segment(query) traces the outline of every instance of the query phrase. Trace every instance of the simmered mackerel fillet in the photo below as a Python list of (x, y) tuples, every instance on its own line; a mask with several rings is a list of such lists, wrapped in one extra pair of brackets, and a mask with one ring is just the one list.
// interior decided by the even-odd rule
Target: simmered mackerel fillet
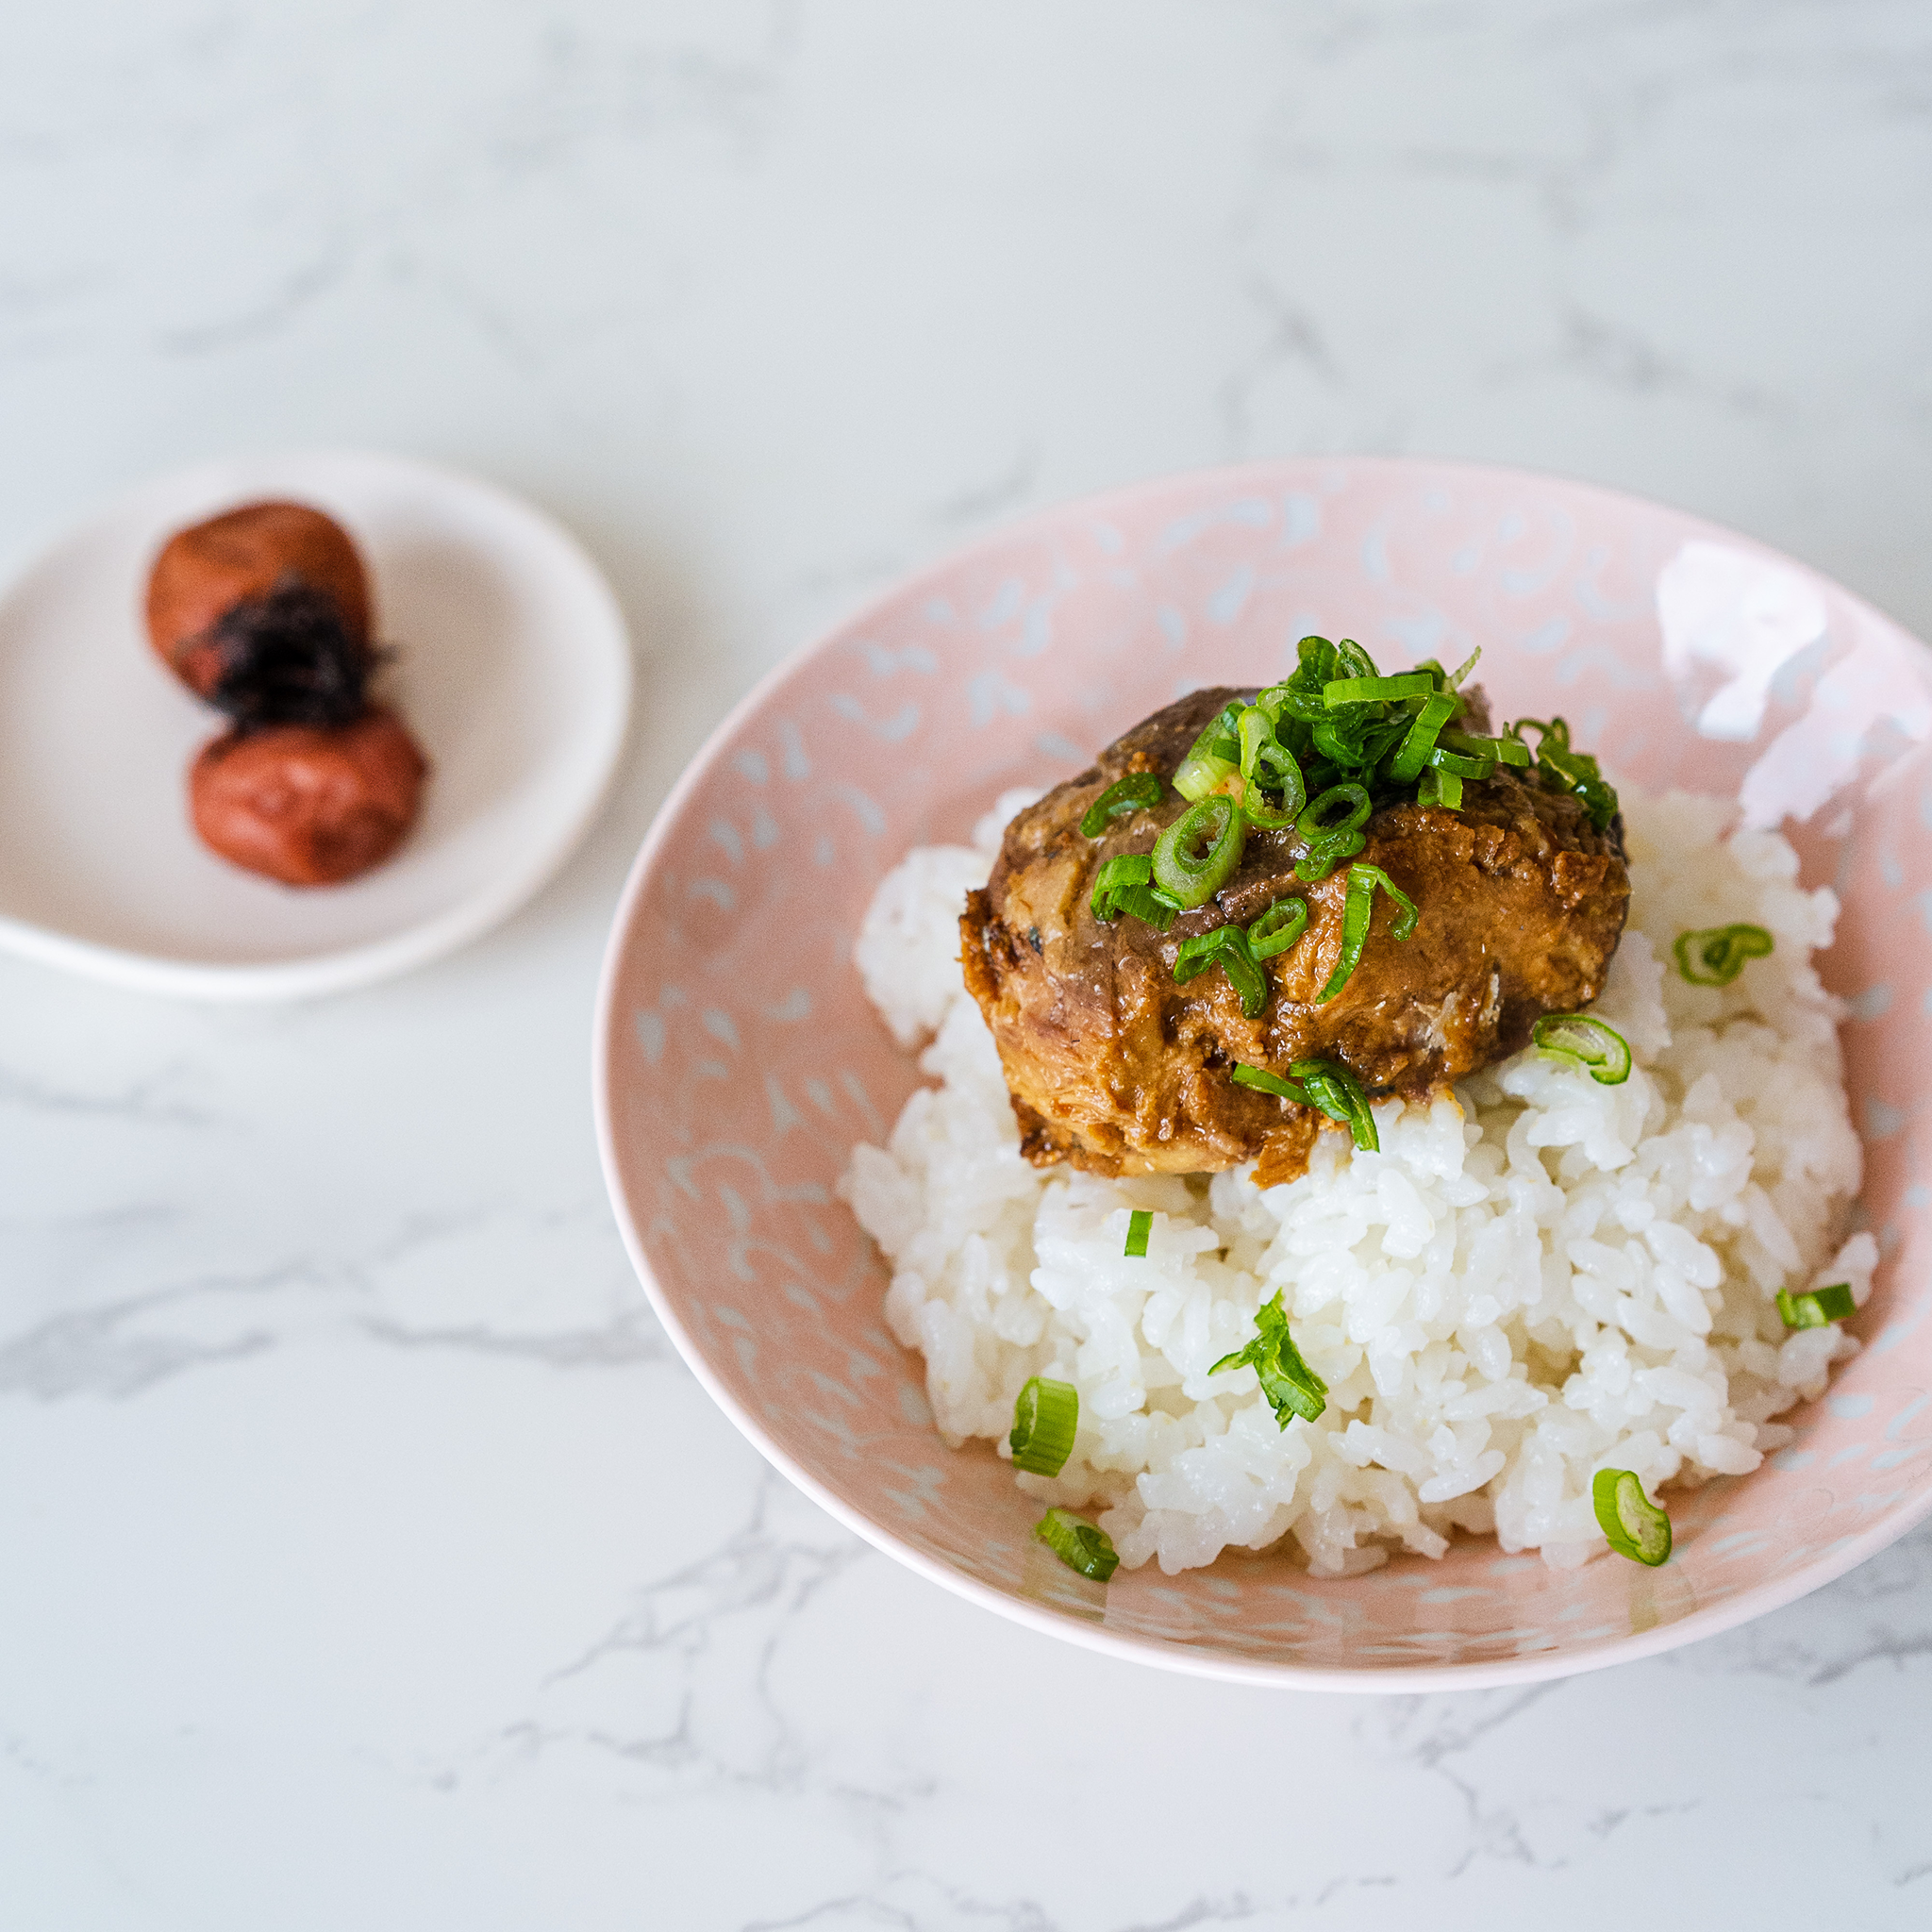
[[(1147, 719), (1010, 824), (987, 889), (971, 894), (961, 924), (963, 974), (996, 1040), (1028, 1158), (1112, 1174), (1219, 1171), (1258, 1155), (1264, 1185), (1301, 1174), (1322, 1118), (1314, 1109), (1233, 1082), (1237, 1061), (1286, 1076), (1295, 1061), (1338, 1060), (1373, 1094), (1422, 1095), (1521, 1049), (1541, 1014), (1580, 1009), (1600, 994), (1630, 898), (1618, 819), (1600, 834), (1576, 798), (1507, 768), (1466, 787), (1461, 809), (1398, 802), (1373, 814), (1353, 864), (1380, 866), (1420, 912), (1412, 937), (1398, 944), (1389, 934), (1394, 904), (1378, 891), (1366, 949), (1340, 993), (1316, 1004), (1341, 956), (1349, 861), (1311, 885), (1293, 873), (1306, 842), (1292, 830), (1248, 829), (1241, 862), (1215, 894), (1163, 931), (1129, 914), (1105, 924), (1090, 908), (1095, 871), (1113, 855), (1143, 852), (1188, 806), (1166, 782), (1218, 711), (1253, 692), (1218, 688), (1194, 693)], [(1309, 924), (1297, 944), (1262, 963), (1268, 997), (1259, 1017), (1248, 1018), (1225, 972), (1214, 969), (1176, 985), (1173, 966), (1183, 941), (1229, 922), (1248, 923), (1288, 895), (1307, 899)], [(1080, 818), (1110, 784), (1142, 771), (1163, 779), (1161, 802), (1121, 818), (1098, 840), (1081, 835)]]

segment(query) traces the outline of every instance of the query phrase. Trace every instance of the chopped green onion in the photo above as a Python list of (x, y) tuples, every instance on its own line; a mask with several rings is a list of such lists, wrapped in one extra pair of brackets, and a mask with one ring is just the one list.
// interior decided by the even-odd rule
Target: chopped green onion
[(1109, 924), (1123, 913), (1130, 913), (1163, 932), (1171, 925), (1180, 907), (1166, 894), (1149, 884), (1153, 874), (1153, 860), (1149, 854), (1125, 854), (1108, 859), (1097, 870), (1090, 904), (1094, 918)]
[(1776, 1296), (1776, 1307), (1787, 1328), (1801, 1329), (1823, 1327), (1850, 1317), (1857, 1311), (1850, 1285), (1841, 1283), (1795, 1295), (1781, 1290)]
[(1307, 1094), (1299, 1085), (1259, 1068), (1237, 1061), (1231, 1076), (1235, 1084), (1304, 1105), (1308, 1104)]
[(1345, 783), (1332, 786), (1311, 800), (1296, 819), (1296, 830), (1304, 839), (1312, 842), (1357, 829), (1367, 822), (1372, 809), (1369, 792), (1359, 784)]
[(1445, 749), (1479, 758), (1491, 764), (1501, 763), (1522, 768), (1529, 767), (1531, 758), (1528, 749), (1519, 739), (1509, 736), (1486, 736), (1445, 730), (1441, 735), (1440, 742)]
[(1256, 1310), (1257, 1336), (1241, 1349), (1221, 1358), (1208, 1372), (1211, 1375), (1232, 1368), (1253, 1367), (1282, 1431), (1295, 1416), (1312, 1423), (1324, 1412), (1327, 1385), (1303, 1359), (1291, 1338), (1283, 1304), (1283, 1291)]
[(1667, 1511), (1648, 1500), (1640, 1478), (1632, 1471), (1607, 1469), (1595, 1474), (1591, 1491), (1594, 1513), (1611, 1549), (1620, 1555), (1652, 1568), (1663, 1563), (1672, 1552), (1672, 1529)]
[(1274, 957), (1287, 951), (1297, 942), (1307, 924), (1308, 910), (1306, 901), (1296, 897), (1287, 897), (1275, 901), (1245, 929), (1250, 953), (1257, 959)]
[(1494, 774), (1496, 759), (1470, 756), (1444, 748), (1440, 744), (1429, 753), (1429, 765), (1438, 771), (1464, 779), (1485, 780)]
[(1185, 940), (1178, 948), (1173, 972), (1175, 984), (1185, 984), (1215, 964), (1221, 965), (1239, 997), (1245, 1015), (1257, 1019), (1267, 1005), (1267, 979), (1249, 946), (1244, 929), (1231, 923)]
[(1215, 792), (1239, 768), (1239, 745), (1235, 734), (1234, 717), (1239, 715), (1239, 707), (1231, 706), (1224, 708), (1196, 740), (1171, 780), (1174, 790), (1191, 802), (1197, 802)]
[(1330, 1119), (1350, 1127), (1354, 1143), (1358, 1151), (1379, 1151), (1379, 1137), (1364, 1090), (1355, 1076), (1338, 1062), (1313, 1059), (1291, 1063), (1290, 1071), (1304, 1085), (1308, 1102)]
[(1330, 874), (1338, 863), (1362, 850), (1368, 841), (1361, 831), (1350, 831), (1312, 845), (1294, 867), (1296, 876), (1307, 883), (1319, 883)]
[(1130, 884), (1116, 893), (1114, 902), (1120, 911), (1133, 915), (1163, 933), (1171, 926), (1179, 908), (1167, 894), (1151, 886)]
[(1608, 1086), (1623, 1084), (1631, 1073), (1632, 1057), (1626, 1041), (1613, 1029), (1593, 1016), (1571, 1013), (1546, 1014), (1534, 1023), (1532, 1037), (1535, 1046), (1548, 1057), (1566, 1059), (1587, 1069), (1595, 1082)]
[(1102, 792), (1082, 817), (1079, 826), (1082, 834), (1091, 839), (1102, 837), (1113, 819), (1130, 814), (1158, 804), (1163, 791), (1161, 780), (1154, 773), (1142, 772), (1124, 777)]
[(1127, 854), (1108, 858), (1096, 871), (1090, 904), (1092, 914), (1099, 921), (1109, 923), (1119, 914), (1118, 898), (1129, 887), (1147, 884), (1153, 877), (1152, 857), (1145, 854)]
[(1124, 1257), (1144, 1257), (1147, 1253), (1148, 1242), (1153, 1222), (1152, 1210), (1137, 1209), (1131, 1212), (1124, 1252)]
[(1035, 1375), (1024, 1384), (1016, 1401), (1009, 1441), (1014, 1467), (1041, 1476), (1058, 1477), (1068, 1459), (1076, 1433), (1079, 1406), (1078, 1392), (1072, 1384)]
[(1367, 675), (1328, 682), (1323, 688), (1323, 699), (1326, 708), (1335, 709), (1352, 704), (1399, 701), (1414, 696), (1427, 697), (1435, 692), (1435, 681), (1427, 672), (1420, 671), (1391, 675)]
[(1336, 967), (1315, 1002), (1322, 1005), (1339, 994), (1358, 965), (1371, 928), (1374, 888), (1379, 887), (1402, 908), (1391, 926), (1391, 935), (1400, 942), (1412, 935), (1418, 918), (1414, 902), (1393, 883), (1381, 868), (1366, 865), (1350, 866), (1344, 908), (1342, 941)]
[(1760, 925), (1736, 923), (1725, 927), (1688, 931), (1678, 936), (1674, 948), (1680, 974), (1689, 982), (1708, 986), (1724, 986), (1737, 979), (1748, 958), (1769, 956), (1775, 946), (1772, 934)]
[[(1248, 821), (1266, 829), (1282, 829), (1293, 824), (1307, 798), (1300, 764), (1276, 737), (1274, 723), (1265, 709), (1255, 705), (1242, 710), (1239, 720), (1240, 771), (1243, 781), (1240, 808)], [(1267, 788), (1281, 792), (1280, 807), (1269, 806), (1263, 793)]]
[(1234, 871), (1241, 858), (1244, 841), (1243, 821), (1231, 797), (1216, 793), (1194, 804), (1160, 834), (1151, 854), (1155, 882), (1184, 908), (1191, 909), (1203, 905)]
[(1429, 698), (1419, 712), (1389, 767), (1389, 775), (1394, 781), (1406, 783), (1417, 777), (1427, 763), (1439, 735), (1459, 708), (1459, 699), (1452, 693), (1436, 693)]
[(1092, 1580), (1105, 1584), (1118, 1568), (1119, 1557), (1107, 1532), (1062, 1508), (1049, 1509), (1034, 1528), (1034, 1535), (1048, 1546), (1069, 1568)]
[(1333, 671), (1324, 680), (1324, 685), (1338, 675), (1349, 677), (1376, 675), (1376, 668), (1366, 649), (1354, 640), (1344, 639), (1333, 646)]
[(1525, 728), (1539, 732), (1537, 765), (1539, 776), (1553, 781), (1558, 789), (1572, 792), (1583, 803), (1594, 827), (1603, 832), (1619, 809), (1616, 791), (1603, 780), (1596, 758), (1571, 749), (1567, 721), (1555, 716), (1547, 722), (1523, 718), (1507, 728), (1509, 735), (1519, 737)]
[[(1595, 759), (1573, 748), (1564, 720), (1525, 720), (1491, 734), (1453, 728), (1469, 714), (1469, 702), (1457, 689), (1481, 658), (1479, 649), (1452, 674), (1432, 658), (1407, 672), (1383, 675), (1358, 642), (1310, 636), (1298, 641), (1296, 670), (1246, 703), (1231, 701), (1203, 729), (1171, 783), (1191, 804), (1225, 794), (1247, 825), (1281, 831), (1291, 820), (1306, 847), (1294, 863), (1298, 878), (1313, 884), (1366, 847), (1363, 826), (1375, 809), (1403, 798), (1454, 811), (1463, 808), (1465, 783), (1494, 779), (1503, 765), (1534, 776), (1544, 788), (1575, 795), (1598, 830), (1606, 830), (1619, 808), (1615, 792), (1603, 779)], [(1319, 803), (1343, 787), (1353, 788), (1308, 817), (1309, 798)], [(1523, 734), (1533, 728), (1541, 735), (1534, 758)]]
[(1360, 830), (1373, 810), (1369, 792), (1363, 786), (1350, 782), (1332, 786), (1311, 800), (1296, 819), (1295, 830), (1307, 842), (1307, 851), (1296, 867), (1297, 875), (1312, 883), (1327, 876), (1337, 862), (1363, 849), (1367, 841)]

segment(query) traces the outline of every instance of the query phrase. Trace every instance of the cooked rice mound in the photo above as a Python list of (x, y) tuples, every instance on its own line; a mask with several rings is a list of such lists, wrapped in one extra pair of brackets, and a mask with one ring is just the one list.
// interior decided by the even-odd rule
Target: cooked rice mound
[[(1262, 1191), (1247, 1166), (1209, 1176), (1109, 1179), (1025, 1162), (992, 1040), (959, 978), (957, 920), (965, 891), (985, 881), (1008, 817), (1032, 795), (1008, 794), (965, 846), (917, 849), (879, 887), (856, 950), (865, 986), (886, 1023), (938, 1083), (910, 1097), (886, 1147), (857, 1146), (842, 1191), (893, 1270), (886, 1314), (900, 1341), (922, 1352), (938, 1428), (950, 1444), (986, 1437), (1005, 1457), (1016, 1394), (1035, 1374), (1074, 1383), (1081, 1398), (1076, 1445), (1059, 1478), (1015, 1474), (1027, 1496), (1095, 1516), (1129, 1568), (1156, 1558), (1169, 1574), (1210, 1563), (1226, 1546), (1282, 1547), (1321, 1575), (1360, 1574), (1399, 1549), (1439, 1557), (1459, 1528), (1568, 1568), (1605, 1549), (1589, 1493), (1596, 1470), (1627, 1467), (1652, 1486), (1748, 1473), (1793, 1434), (1772, 1419), (1823, 1390), (1832, 1363), (1858, 1348), (1839, 1327), (1786, 1331), (1774, 1297), (1844, 1279), (1862, 1305), (1878, 1255), (1870, 1234), (1841, 1236), (1861, 1175), (1829, 997), (1809, 963), (1833, 932), (1835, 895), (1798, 889), (1796, 855), (1778, 835), (1733, 830), (1725, 802), (1679, 792), (1650, 799), (1622, 791), (1634, 893), (1629, 924), (1595, 1012), (1629, 1041), (1637, 1066), (1618, 1088), (1528, 1050), (1426, 1105), (1376, 1104), (1380, 1154), (1355, 1153), (1344, 1131), (1323, 1132), (1306, 1177)], [(1322, 1418), (1280, 1429), (1251, 1368), (1207, 1374), (1254, 1336), (1256, 1308), (1281, 1289), (1299, 1350), (1330, 1390)], [(1670, 958), (1678, 933), (1739, 921), (1768, 927), (1776, 946), (1725, 989), (1687, 984)], [(1133, 1209), (1156, 1210), (1145, 1259), (1123, 1255)]]

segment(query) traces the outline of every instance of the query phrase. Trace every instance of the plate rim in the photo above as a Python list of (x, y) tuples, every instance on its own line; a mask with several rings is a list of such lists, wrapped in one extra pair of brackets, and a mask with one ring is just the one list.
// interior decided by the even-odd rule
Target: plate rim
[(456, 904), (377, 938), (264, 963), (227, 963), (145, 951), (87, 939), (0, 911), (0, 952), (121, 989), (204, 1003), (259, 1004), (305, 1000), (358, 990), (402, 975), (448, 956), (504, 924), (554, 878), (582, 841), (610, 794), (629, 728), (636, 681), (633, 638), (613, 586), (579, 538), (555, 515), (514, 490), (455, 465), (371, 446), (318, 444), (236, 451), (146, 476), (33, 542), (0, 579), (0, 601), (8, 598), (59, 548), (116, 521), (150, 496), (245, 467), (290, 471), (290, 479), (266, 486), (300, 491), (296, 474), (307, 464), (357, 464), (423, 487), (432, 494), (454, 491), (482, 500), (541, 532), (574, 571), (596, 606), (616, 700), (603, 718), (579, 797), (550, 838), (520, 865)]
[(1168, 1640), (1120, 1632), (1012, 1595), (925, 1553), (846, 1503), (775, 1441), (714, 1373), (655, 1276), (620, 1179), (610, 1087), (615, 1066), (615, 997), (625, 943), (649, 878), (675, 823), (731, 739), (801, 668), (931, 578), (1072, 514), (1096, 514), (1183, 483), (1234, 486), (1320, 463), (1393, 473), (1423, 469), (1590, 492), (1629, 507), (1665, 513), (1703, 531), (1815, 575), (1924, 652), (1932, 647), (1880, 608), (1813, 565), (1694, 512), (1628, 491), (1546, 471), (1427, 456), (1300, 456), (1191, 467), (1067, 499), (1028, 511), (896, 575), (888, 585), (784, 655), (719, 721), (683, 770), (655, 814), (628, 872), (612, 918), (597, 981), (591, 1046), (592, 1111), (600, 1167), (623, 1244), (652, 1307), (682, 1358), (718, 1407), (767, 1462), (864, 1542), (951, 1593), (1030, 1630), (1112, 1658), (1212, 1680), (1286, 1690), (1418, 1694), (1495, 1689), (1565, 1678), (1650, 1657), (1724, 1632), (1787, 1606), (1844, 1575), (1932, 1516), (1932, 1482), (1899, 1519), (1845, 1540), (1792, 1574), (1737, 1591), (1676, 1620), (1574, 1653), (1536, 1653), (1460, 1664), (1315, 1665), (1262, 1662)]

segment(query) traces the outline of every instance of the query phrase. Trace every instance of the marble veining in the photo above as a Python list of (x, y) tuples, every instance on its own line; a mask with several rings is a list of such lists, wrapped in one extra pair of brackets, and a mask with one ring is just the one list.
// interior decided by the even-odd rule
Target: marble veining
[[(587, 1113), (588, 1017), (608, 908), (654, 808), (713, 724), (776, 658), (914, 566), (1018, 513), (1110, 484), (1247, 456), (1399, 451), (1515, 462), (1637, 491), (1748, 530), (1931, 632), (1932, 412), (1924, 377), (1932, 256), (1932, 38), (1911, 0), (1224, 5), (809, 8), (758, 1), (156, 5), (16, 9), (0, 90), (0, 563), (137, 478), (230, 446), (361, 441), (468, 464), (535, 495), (578, 529), (616, 582), (641, 646), (640, 716), (612, 810), (575, 865), (506, 931), (419, 978), (310, 1008), (226, 1014), (162, 1005), (0, 963), (0, 1920), (31, 1928), (809, 1926), (817, 1932), (1175, 1932), (1193, 1926), (1626, 1925), (1632, 1913), (1723, 1925), (1811, 1918), (1902, 1932), (1932, 1918), (1923, 1730), (1932, 1714), (1932, 1525), (1789, 1609), (1654, 1662), (1521, 1691), (1384, 1700), (1273, 1696), (1159, 1675), (1031, 1636), (954, 1600), (855, 1541), (764, 1467), (689, 1375), (637, 1293), (602, 1198)], [(855, 664), (851, 694), (889, 725), (923, 681)], [(785, 1091), (808, 1124), (857, 1101)], [(983, 700), (1004, 709), (1025, 684), (1017, 659)]]

